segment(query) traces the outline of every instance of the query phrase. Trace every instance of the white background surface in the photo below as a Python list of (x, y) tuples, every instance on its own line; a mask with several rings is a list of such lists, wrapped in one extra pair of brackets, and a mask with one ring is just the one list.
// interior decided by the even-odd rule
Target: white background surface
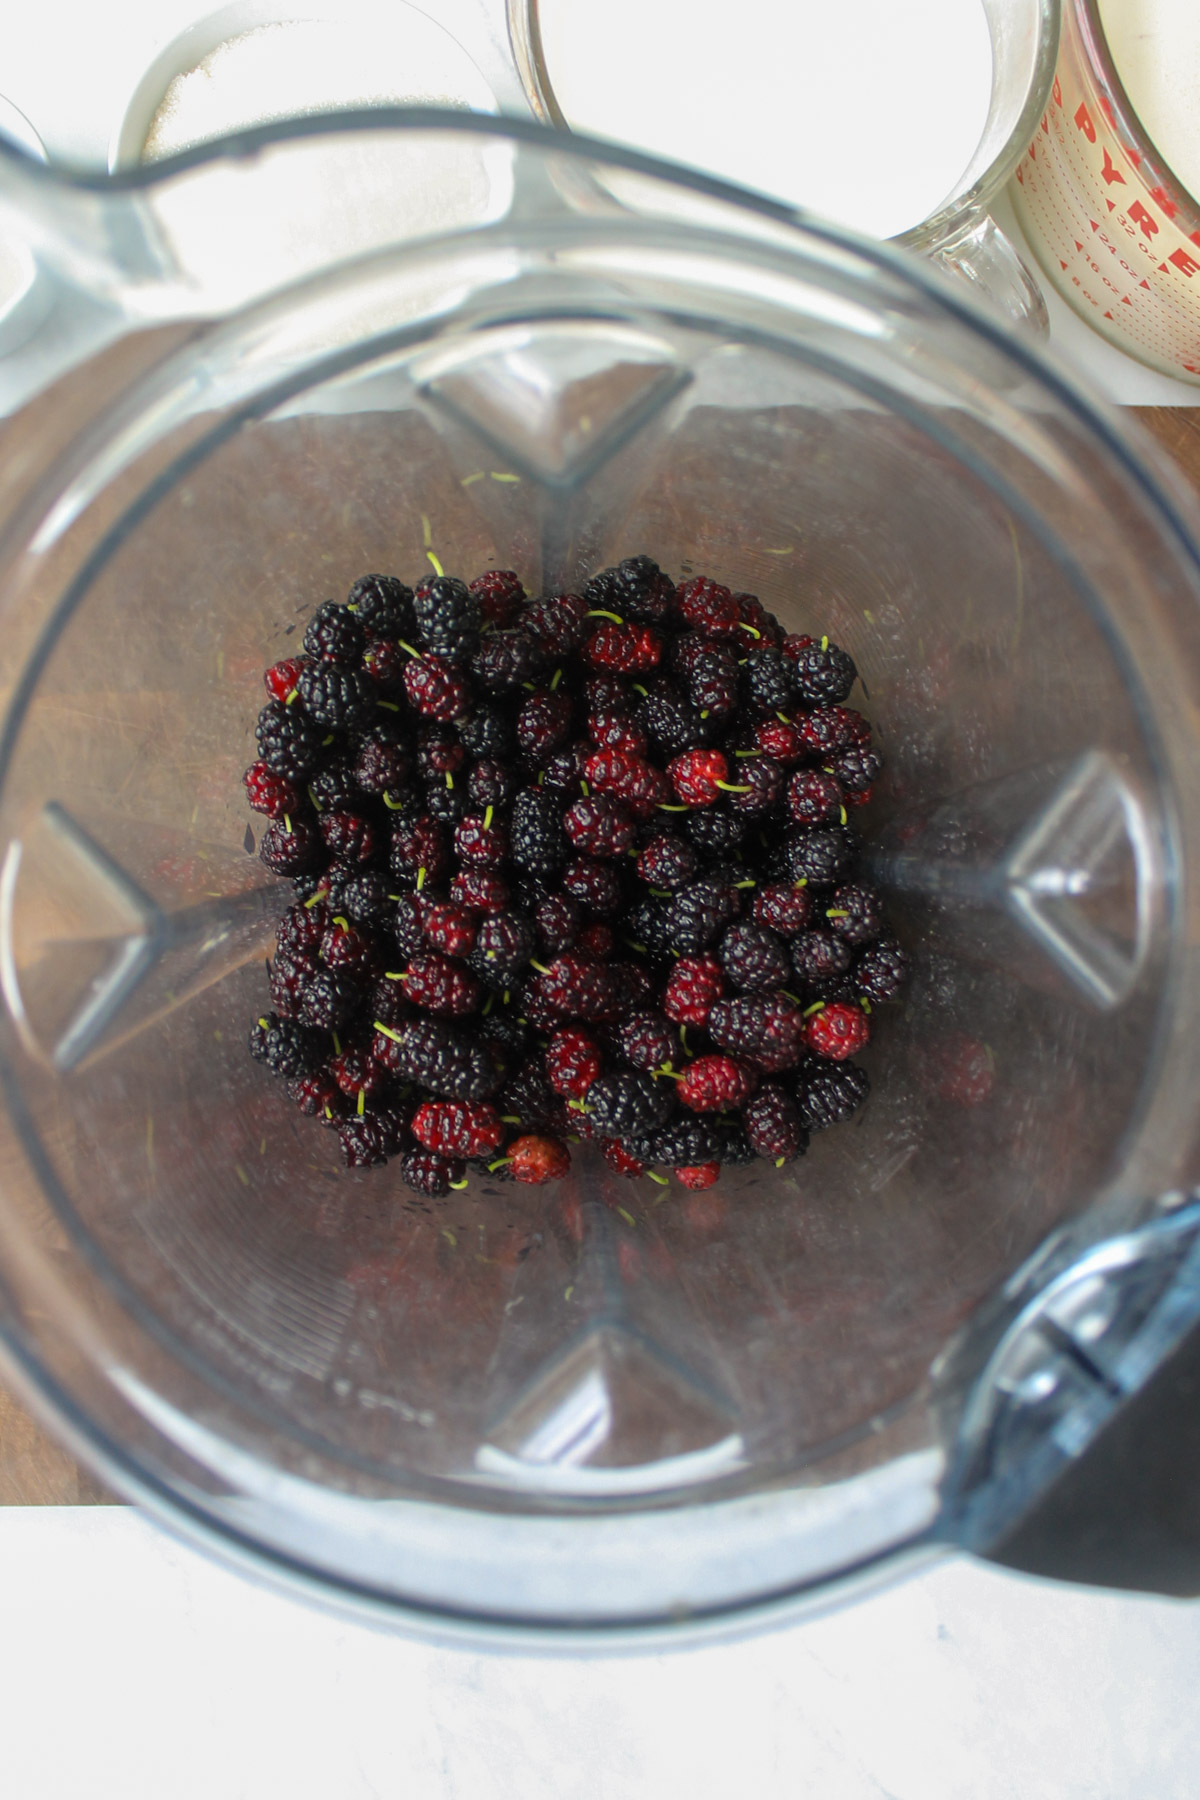
[[(476, 1655), (380, 1635), (303, 1608), (212, 1566), (123, 1509), (0, 1509), (0, 1791), (7, 1800), (392, 1800), (717, 1800), (1177, 1800), (1200, 1796), (1200, 1606), (1104, 1595), (1014, 1577), (954, 1560), (844, 1611), (738, 1644), (624, 1661)], [(120, 4), (7, 7), (0, 19), (0, 89), (28, 114), (56, 153), (101, 161), (124, 97), (156, 50), (195, 14), (182, 0), (120, 0)], [(1053, 341), (1096, 390), (1124, 403), (1198, 402), (1200, 393), (1146, 371), (1093, 336), (1052, 294)]]
[(179, 1547), (124, 1509), (27, 1509), (0, 1513), (0, 1789), (8, 1800), (596, 1800), (1077, 1800), (1193, 1800), (1200, 1791), (1200, 1608), (1161, 1600), (1122, 1598), (1024, 1580), (955, 1559), (845, 1610), (773, 1634), (708, 1649), (620, 1660), (484, 1655), (432, 1647), (341, 1623), (254, 1587)]

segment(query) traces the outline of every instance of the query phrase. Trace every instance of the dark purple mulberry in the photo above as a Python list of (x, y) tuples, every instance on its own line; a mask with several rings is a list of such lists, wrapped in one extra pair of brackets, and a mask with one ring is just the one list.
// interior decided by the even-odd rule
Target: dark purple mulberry
[(345, 606), (329, 601), (320, 606), (304, 632), (304, 649), (310, 658), (346, 665), (357, 665), (363, 651), (365, 642), (363, 626), (354, 612)]

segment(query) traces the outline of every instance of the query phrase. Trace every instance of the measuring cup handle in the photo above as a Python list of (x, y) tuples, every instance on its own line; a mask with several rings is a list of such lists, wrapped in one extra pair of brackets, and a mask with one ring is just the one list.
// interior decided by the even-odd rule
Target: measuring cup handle
[(990, 215), (985, 214), (930, 251), (931, 261), (969, 283), (980, 296), (987, 299), (1020, 331), (1041, 340), (1049, 336), (1049, 316), (1040, 287), (1011, 242)]

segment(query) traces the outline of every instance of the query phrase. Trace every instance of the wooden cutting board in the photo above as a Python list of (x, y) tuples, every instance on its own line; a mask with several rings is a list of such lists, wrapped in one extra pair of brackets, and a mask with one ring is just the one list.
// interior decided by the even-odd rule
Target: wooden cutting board
[[(76, 1464), (18, 1403), (0, 1388), (0, 1505), (66, 1505), (118, 1503), (99, 1481)], [(1131, 408), (1131, 412), (1169, 454), (1200, 494), (1200, 408)]]

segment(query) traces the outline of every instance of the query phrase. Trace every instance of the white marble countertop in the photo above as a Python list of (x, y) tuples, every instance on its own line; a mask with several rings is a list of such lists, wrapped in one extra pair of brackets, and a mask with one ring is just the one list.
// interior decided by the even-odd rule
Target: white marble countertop
[(477, 1654), (428, 1646), (344, 1623), (257, 1588), (171, 1541), (126, 1508), (16, 1508), (0, 1514), (0, 1752), (5, 1796), (23, 1800), (555, 1800), (727, 1800), (1195, 1800), (1200, 1762), (1200, 1606), (1052, 1586), (953, 1558), (845, 1610), (735, 1644), (620, 1660)]

